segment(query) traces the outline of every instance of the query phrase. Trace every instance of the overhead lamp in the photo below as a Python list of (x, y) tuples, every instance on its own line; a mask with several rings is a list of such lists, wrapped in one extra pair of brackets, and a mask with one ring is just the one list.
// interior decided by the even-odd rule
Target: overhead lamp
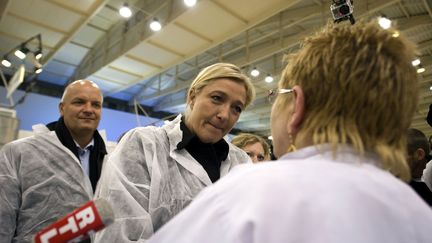
[(157, 18), (153, 18), (153, 19), (149, 26), (150, 26), (150, 28), (154, 31), (160, 31), (162, 27), (160, 22), (159, 22)]
[(250, 74), (254, 77), (255, 77), (259, 76), (260, 72), (259, 71), (255, 66), (251, 71)]
[(124, 3), (120, 9), (119, 8), (119, 13), (122, 17), (127, 18), (131, 17), (132, 16), (132, 12), (127, 3)]
[(27, 56), (29, 52), (33, 54), (32, 58), (32, 62), (34, 66), (34, 71), (39, 74), (42, 70), (42, 66), (39, 60), (43, 57), (42, 46), (42, 42), (41, 33), (34, 36), (21, 43), (12, 49), (4, 55), (1, 64), (6, 67), (11, 67), (13, 60), (15, 64), (16, 57), (14, 61), (12, 53), (21, 60), (21, 65), (25, 65)]
[(414, 66), (418, 66), (421, 62), (419, 58), (418, 58), (414, 60), (413, 59), (412, 64)]
[(21, 59), (25, 59), (27, 54), (29, 51), (29, 49), (23, 45), (21, 47), (14, 52), (15, 56), (16, 56)]
[(273, 140), (273, 138), (270, 134), (270, 136), (268, 136), (268, 140)]
[(38, 74), (42, 72), (43, 70), (43, 68), (41, 67), (35, 67), (35, 73)]
[(432, 86), (431, 87), (430, 85), (429, 90), (432, 91)]
[(38, 60), (42, 58), (43, 54), (41, 50), (38, 50), (38, 51), (34, 53), (36, 59)]
[(425, 68), (421, 65), (418, 65), (417, 73), (419, 74), (425, 72)]
[(384, 16), (378, 18), (378, 23), (383, 29), (387, 29), (391, 27), (391, 20)]
[(269, 73), (265, 78), (265, 82), (269, 83), (273, 82), (273, 78)]
[(195, 6), (197, 1), (195, 0), (185, 0), (183, 1), (186, 6), (191, 7)]
[(399, 31), (394, 31), (392, 35), (392, 37), (396, 38), (399, 37), (400, 33)]
[(11, 66), (11, 62), (6, 58), (8, 57), (4, 57), (2, 61), (1, 60), (2, 65), (6, 67), (10, 67)]

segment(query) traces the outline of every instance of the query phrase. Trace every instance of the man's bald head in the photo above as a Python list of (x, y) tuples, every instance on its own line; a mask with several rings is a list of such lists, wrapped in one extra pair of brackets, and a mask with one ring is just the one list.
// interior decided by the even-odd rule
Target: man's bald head
[(90, 80), (77, 80), (67, 85), (67, 86), (64, 91), (61, 99), (61, 103), (63, 103), (65, 99), (69, 92), (69, 90), (78, 88), (79, 87), (87, 86), (91, 86), (99, 90), (99, 92), (101, 96), (101, 102), (103, 102), (103, 96), (98, 85), (92, 81)]

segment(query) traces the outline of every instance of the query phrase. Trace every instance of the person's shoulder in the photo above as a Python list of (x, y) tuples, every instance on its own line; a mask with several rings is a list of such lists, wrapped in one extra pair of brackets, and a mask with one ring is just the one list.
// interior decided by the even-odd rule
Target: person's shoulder
[(148, 126), (144, 127), (137, 127), (130, 130), (125, 134), (125, 138), (127, 136), (131, 138), (139, 138), (143, 140), (152, 140), (156, 137), (157, 137), (162, 133), (162, 129), (159, 127), (151, 126)]
[(150, 145), (154, 146), (158, 144), (165, 143), (167, 142), (167, 138), (166, 133), (161, 127), (149, 126), (145, 127), (139, 127), (129, 130), (121, 139), (119, 144), (126, 144), (126, 146), (133, 146), (133, 144), (136, 144), (140, 146), (146, 146)]
[(30, 148), (34, 147), (38, 147), (40, 144), (40, 140), (34, 135), (30, 135), (32, 136), (17, 139), (6, 144), (2, 147), (1, 151), (5, 152), (7, 151), (12, 153), (16, 155), (17, 154), (22, 154), (28, 152), (36, 152)]

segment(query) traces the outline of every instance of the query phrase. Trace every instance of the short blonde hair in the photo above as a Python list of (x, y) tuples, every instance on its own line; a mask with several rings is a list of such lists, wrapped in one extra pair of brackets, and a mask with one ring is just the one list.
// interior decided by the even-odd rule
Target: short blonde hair
[(232, 64), (228, 63), (216, 63), (201, 70), (197, 76), (192, 83), (188, 91), (187, 98), (188, 102), (191, 93), (199, 93), (202, 88), (203, 88), (213, 81), (219, 79), (226, 78), (242, 84), (245, 86), (246, 91), (246, 95), (245, 108), (251, 104), (255, 97), (255, 89), (249, 78), (241, 72), (240, 68)]
[(264, 150), (264, 155), (266, 159), (270, 159), (270, 149), (268, 143), (261, 137), (257, 135), (249, 133), (241, 133), (237, 135), (232, 139), (231, 143), (238, 147), (242, 149), (246, 146), (251, 145), (256, 143), (260, 143), (262, 146)]
[(408, 40), (403, 36), (393, 37), (394, 29), (383, 30), (375, 20), (367, 23), (359, 22), (352, 26), (328, 24), (322, 31), (306, 39), (300, 51), (287, 57), (288, 64), (282, 74), (282, 78), (279, 84), (280, 88), (290, 88), (297, 84), (302, 88), (305, 98), (305, 116), (301, 129), (312, 136), (313, 144), (331, 143), (335, 152), (339, 144), (351, 144), (358, 153), (363, 155), (366, 150), (378, 154), (382, 162), (382, 168), (390, 171), (397, 176), (406, 181), (411, 177), (405, 158), (406, 144), (406, 132), (411, 122), (416, 108), (418, 91), (416, 70), (411, 63), (415, 56), (415, 44)]

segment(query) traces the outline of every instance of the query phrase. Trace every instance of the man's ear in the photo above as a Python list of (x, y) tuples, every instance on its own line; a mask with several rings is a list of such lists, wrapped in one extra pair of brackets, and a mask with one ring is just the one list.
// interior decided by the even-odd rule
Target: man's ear
[(64, 110), (63, 112), (64, 106), (63, 102), (60, 102), (58, 108), (59, 106), (59, 111), (61, 116), (64, 116)]
[(414, 153), (414, 158), (417, 160), (421, 160), (425, 159), (426, 154), (424, 150), (422, 148), (418, 148)]
[(296, 134), (298, 132), (299, 128), (303, 121), (304, 117), (305, 109), (305, 105), (304, 94), (302, 88), (297, 85), (292, 88), (295, 91), (293, 92), (294, 98), (294, 105), (290, 120), (289, 119), (288, 126), (288, 132), (292, 134)]

